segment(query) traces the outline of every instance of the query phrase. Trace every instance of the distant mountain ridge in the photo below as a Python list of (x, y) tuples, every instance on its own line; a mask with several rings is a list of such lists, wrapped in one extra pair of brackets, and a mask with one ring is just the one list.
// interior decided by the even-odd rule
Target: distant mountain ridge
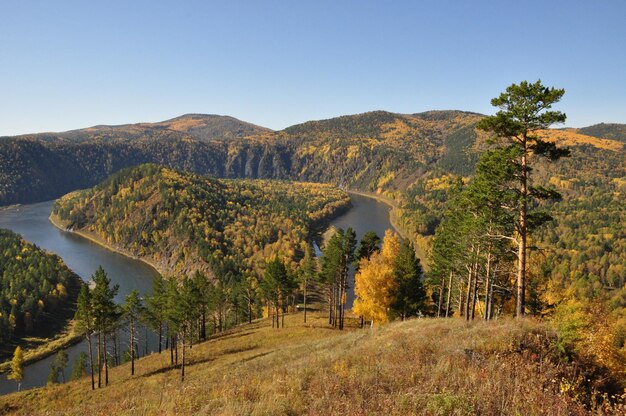
[(576, 129), (576, 132), (579, 133), (595, 137), (607, 139), (620, 141), (621, 142), (626, 143), (626, 124), (608, 123), (602, 123), (582, 128)]
[[(202, 141), (209, 141), (217, 139), (239, 138), (271, 132), (273, 130), (239, 120), (234, 117), (208, 114), (187, 114), (163, 121), (151, 123), (147, 122), (117, 125), (98, 125), (86, 128), (71, 130), (63, 132), (51, 132), (13, 136), (11, 138), (21, 139), (60, 140), (64, 139), (80, 141), (103, 139), (139, 139), (153, 135), (155, 131), (168, 131), (174, 136), (179, 132), (181, 137), (189, 136)], [(2, 139), (8, 139), (5, 135)]]
[[(154, 163), (181, 170), (227, 178), (271, 178), (324, 182), (364, 191), (393, 193), (405, 191), (427, 172), (451, 173), (466, 176), (470, 175), (488, 137), (474, 128), (482, 116), (476, 113), (450, 110), (405, 114), (376, 111), (302, 123), (279, 131), (275, 131), (226, 116), (189, 114), (161, 122), (131, 124), (116, 126), (99, 126), (59, 133), (44, 133), (0, 138), (0, 206), (15, 203), (28, 203), (52, 199), (73, 190), (92, 186), (120, 169), (145, 163)], [(624, 142), (618, 140), (621, 129), (612, 125), (589, 126), (594, 136), (581, 134), (585, 129), (563, 133), (559, 130), (551, 130), (548, 135), (574, 146), (591, 145), (593, 151), (611, 151), (623, 153)], [(602, 134), (613, 138), (596, 138)]]

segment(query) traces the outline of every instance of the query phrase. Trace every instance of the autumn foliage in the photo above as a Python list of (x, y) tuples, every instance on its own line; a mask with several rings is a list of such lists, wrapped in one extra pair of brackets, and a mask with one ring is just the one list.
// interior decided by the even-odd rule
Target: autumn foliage
[(400, 242), (398, 236), (390, 230), (387, 230), (380, 253), (373, 253), (369, 259), (364, 258), (360, 261), (359, 270), (355, 277), (355, 291), (357, 298), (354, 303), (353, 312), (376, 324), (386, 323), (389, 318), (389, 311), (395, 299), (394, 295), (398, 284), (394, 277), (394, 262), (400, 250)]

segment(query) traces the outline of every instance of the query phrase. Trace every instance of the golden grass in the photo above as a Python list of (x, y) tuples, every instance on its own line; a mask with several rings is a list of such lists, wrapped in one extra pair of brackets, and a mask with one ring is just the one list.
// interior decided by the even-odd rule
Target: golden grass
[(288, 315), (285, 329), (273, 329), (266, 320), (241, 327), (190, 349), (185, 383), (181, 382), (179, 370), (169, 366), (169, 354), (154, 354), (137, 362), (137, 375), (131, 378), (128, 364), (112, 369), (110, 386), (91, 392), (88, 379), (0, 397), (0, 413), (27, 415), (168, 415), (172, 414), (225, 415), (402, 415), (413, 414), (436, 415), (465, 415), (534, 414), (567, 415), (587, 414), (584, 408), (562, 389), (569, 381), (551, 356), (548, 346), (553, 335), (546, 326), (530, 320), (521, 321), (505, 320), (469, 324), (457, 319), (425, 319), (394, 323), (380, 328), (360, 330), (355, 328), (342, 332), (328, 328), (324, 316), (312, 314), (307, 326), (301, 323), (302, 315)]

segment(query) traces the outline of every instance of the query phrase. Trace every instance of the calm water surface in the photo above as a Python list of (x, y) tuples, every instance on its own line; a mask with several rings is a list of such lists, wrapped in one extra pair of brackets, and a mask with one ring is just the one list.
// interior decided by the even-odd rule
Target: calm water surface
[[(48, 217), (52, 209), (53, 201), (41, 203), (14, 207), (0, 210), (0, 227), (12, 230), (27, 240), (44, 249), (59, 255), (69, 267), (79, 275), (83, 280), (88, 281), (100, 264), (105, 269), (113, 284), (118, 284), (120, 288), (116, 301), (121, 303), (126, 295), (135, 288), (142, 294), (150, 294), (152, 281), (157, 272), (146, 264), (110, 251), (90, 241), (72, 233), (59, 230), (49, 222)], [(351, 194), (353, 208), (333, 221), (331, 225), (345, 229), (351, 226), (355, 231), (359, 240), (368, 231), (375, 231), (381, 238), (387, 229), (392, 228), (389, 221), (389, 206), (374, 199), (359, 195)], [(45, 385), (53, 356), (26, 366), (22, 389)], [(73, 362), (80, 352), (87, 350), (86, 342), (82, 342), (67, 349), (69, 363), (65, 376), (69, 378)], [(16, 383), (0, 374), (0, 394), (16, 391)], [(148, 334), (148, 351), (158, 348), (155, 334)], [(351, 307), (354, 298), (353, 283), (353, 274), (351, 273), (349, 294), (347, 307)], [(128, 348), (122, 341), (122, 350)]]

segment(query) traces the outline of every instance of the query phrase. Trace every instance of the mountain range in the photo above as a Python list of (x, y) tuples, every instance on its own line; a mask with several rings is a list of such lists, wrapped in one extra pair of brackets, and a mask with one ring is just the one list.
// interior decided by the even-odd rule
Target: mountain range
[[(42, 133), (0, 138), (0, 206), (18, 203), (31, 203), (56, 198), (70, 191), (93, 186), (120, 169), (144, 163), (157, 163), (168, 167), (226, 178), (274, 178), (326, 182), (362, 191), (379, 192), (394, 195), (408, 189), (427, 172), (452, 173), (465, 176), (470, 175), (487, 137), (474, 128), (481, 114), (459, 111), (431, 111), (415, 114), (399, 114), (382, 111), (366, 113), (298, 124), (277, 132), (226, 116), (189, 114), (161, 122), (108, 126), (104, 125), (58, 133)], [(545, 136), (593, 152), (609, 152), (623, 161), (626, 124), (599, 124), (581, 129), (549, 130)]]

